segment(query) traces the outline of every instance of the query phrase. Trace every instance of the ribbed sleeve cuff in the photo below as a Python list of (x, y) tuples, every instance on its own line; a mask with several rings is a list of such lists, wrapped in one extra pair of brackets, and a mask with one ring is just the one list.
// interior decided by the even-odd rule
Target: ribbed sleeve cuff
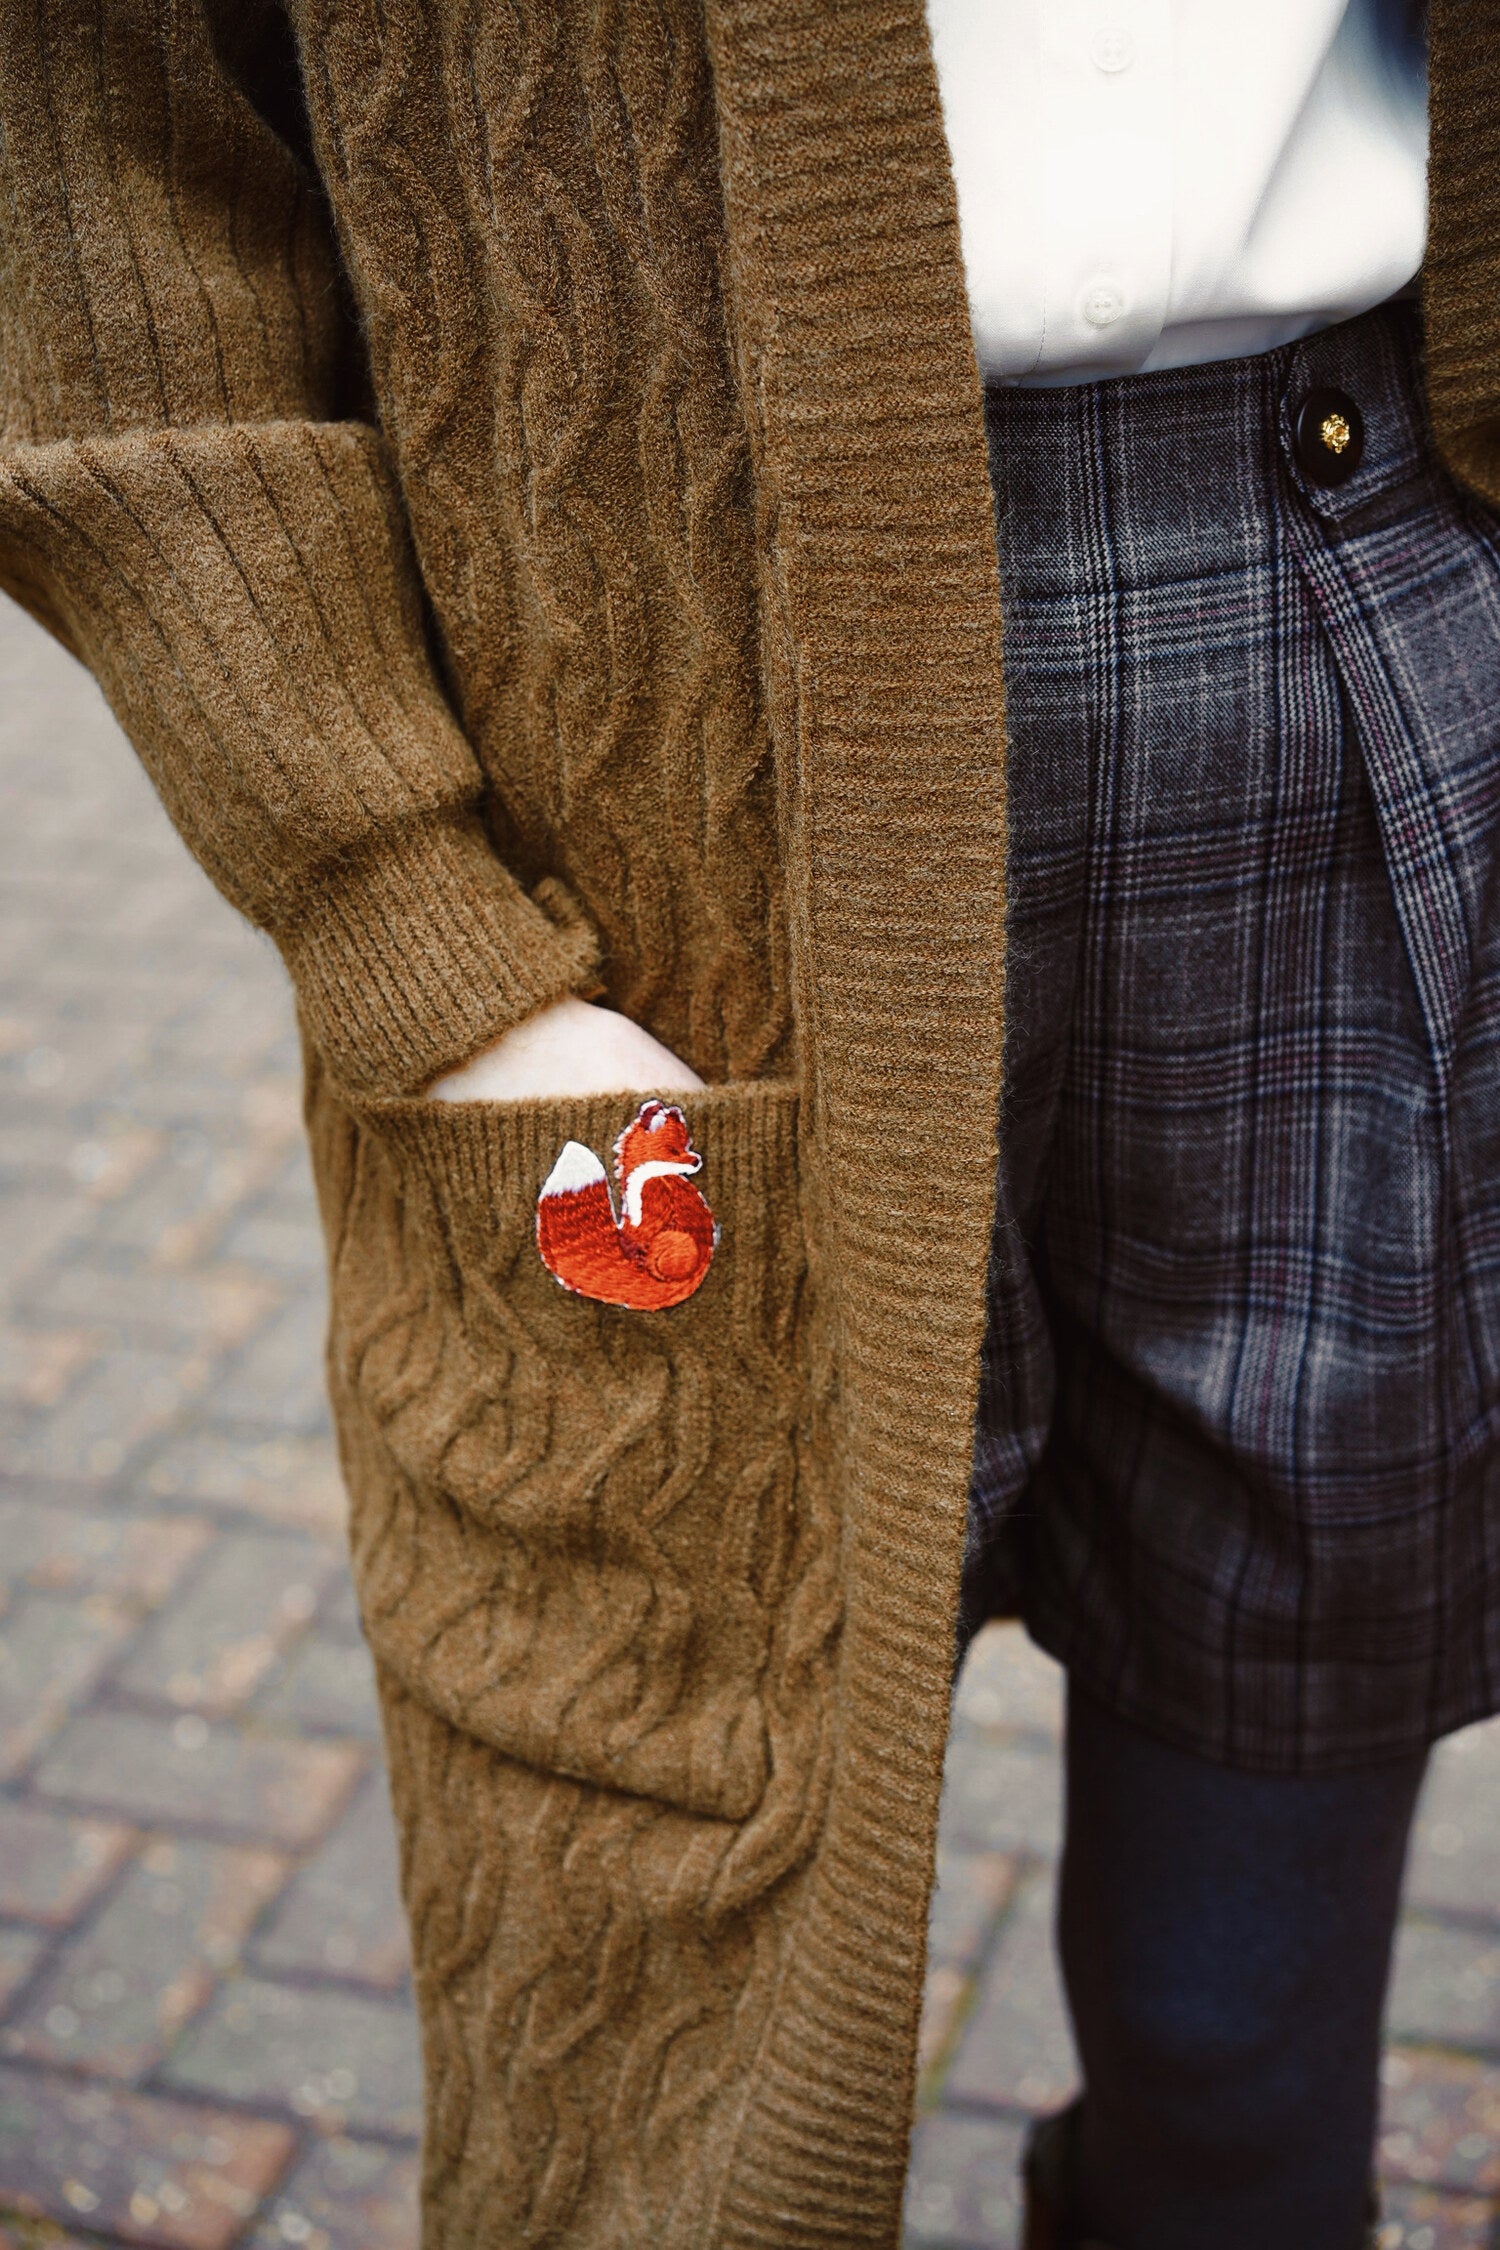
[(0, 451), (0, 576), (85, 657), (151, 773), (172, 817), (226, 897), (277, 939), (329, 1071), (353, 1095), (411, 1093), (562, 993), (596, 989), (591, 934), (550, 883), (528, 897), (495, 854), (479, 815), (485, 781), (431, 669), (417, 575), (393, 471), (378, 433), (360, 424), (280, 423), (146, 431)]
[(271, 930), (296, 985), (305, 1019), (336, 1081), (354, 1095), (411, 1093), (484, 1048), (507, 1029), (560, 996), (597, 990), (597, 945), (591, 928), (560, 885), (548, 884), (529, 897), (496, 859), (477, 815), (433, 821), (397, 833), (327, 870), (294, 914)]

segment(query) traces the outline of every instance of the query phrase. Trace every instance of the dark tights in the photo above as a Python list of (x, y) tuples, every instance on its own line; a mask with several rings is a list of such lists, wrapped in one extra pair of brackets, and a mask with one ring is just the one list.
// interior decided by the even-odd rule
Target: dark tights
[(1314, 1778), (1238, 1773), (1176, 1750), (1123, 1724), (1075, 1690), (1070, 1693), (1067, 1760), (1068, 1831), (1058, 1905), (1061, 1961), (1085, 2079), (1080, 2178), (1085, 2225), (1116, 2250), (1350, 2250), (1361, 2242), (1375, 2125), (1382, 2010), (1407, 1837), (1426, 1758), (1420, 1755), (1370, 1769)]

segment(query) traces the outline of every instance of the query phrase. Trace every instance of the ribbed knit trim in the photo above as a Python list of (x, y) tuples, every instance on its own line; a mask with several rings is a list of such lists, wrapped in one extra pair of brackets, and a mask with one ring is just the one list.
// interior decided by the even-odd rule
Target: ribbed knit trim
[(1500, 289), (1497, 285), (1495, 246), (1500, 234), (1500, 108), (1495, 91), (1500, 42), (1500, 0), (1430, 0), (1430, 230), (1422, 276), (1428, 351), (1428, 396), (1436, 436), (1452, 468), (1492, 500), (1500, 501)]
[(755, 412), (760, 506), (775, 539), (766, 608), (783, 732), (796, 730), (801, 793), (794, 807), (794, 914), (809, 1069), (810, 1122), (838, 1324), (851, 1517), (838, 1755), (827, 1825), (713, 2239), (737, 2250), (896, 2241), (910, 2109), (995, 1177), (1002, 1012), (1004, 821), (999, 602), (979, 379), (969, 336), (952, 186), (921, 0), (715, 0), (709, 11), (724, 159), (735, 312), (746, 394)]
[[(492, 1232), (494, 1211), (523, 1191), (528, 1214), (564, 1140), (574, 1139), (598, 1153), (609, 1169), (614, 1139), (653, 1089), (637, 1088), (582, 1096), (446, 1102), (377, 1099), (354, 1103), (354, 1114), (392, 1148), (404, 1151), (418, 1162), (445, 1204), (456, 1203), (490, 1215), (484, 1222)], [(757, 1204), (796, 1176), (798, 1089), (791, 1081), (757, 1081), (661, 1095), (685, 1108), (694, 1142), (705, 1162), (704, 1181), (720, 1197)]]
[(306, 1020), (338, 1080), (352, 1092), (411, 1092), (550, 1000), (594, 982), (593, 939), (578, 915), (553, 915), (528, 898), (498, 859), (479, 820), (483, 776), (431, 673), (418, 586), (391, 466), (379, 434), (360, 425), (277, 422), (15, 447), (0, 456), (0, 551), (23, 560), (32, 607), (55, 604), (202, 863), (236, 905), (275, 935), (298, 987)]
[(592, 929), (581, 919), (557, 921), (523, 893), (497, 858), (476, 815), (428, 823), (382, 839), (359, 857), (326, 872), (297, 915), (272, 931), (296, 985), (306, 1020), (336, 1079), (352, 1093), (417, 1091), (547, 1003), (596, 982), (597, 948)]

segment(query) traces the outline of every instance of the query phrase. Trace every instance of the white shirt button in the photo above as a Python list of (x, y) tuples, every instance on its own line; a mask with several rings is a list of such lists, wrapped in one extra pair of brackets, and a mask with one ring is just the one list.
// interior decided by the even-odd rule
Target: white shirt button
[(1093, 327), (1103, 329), (1116, 323), (1127, 310), (1127, 299), (1123, 290), (1114, 282), (1101, 279), (1090, 285), (1084, 293), (1081, 307), (1084, 318)]
[(1123, 26), (1103, 26), (1096, 30), (1090, 43), (1090, 58), (1099, 70), (1108, 74), (1118, 74), (1128, 69), (1136, 58), (1136, 41), (1130, 30)]

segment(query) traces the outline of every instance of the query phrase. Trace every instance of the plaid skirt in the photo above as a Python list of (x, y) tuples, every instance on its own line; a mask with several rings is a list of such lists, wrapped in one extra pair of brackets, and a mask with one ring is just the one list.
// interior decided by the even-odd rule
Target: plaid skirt
[[(1330, 1770), (1393, 1758), (1500, 1705), (1500, 517), (1460, 490), (1436, 460), (1425, 421), (1416, 313), (1395, 305), (1265, 356), (1066, 389), (993, 391), (988, 403), (1005, 613), (1010, 747), (1009, 1010), (1001, 1192), (972, 1492), (965, 1623), (1014, 1599), (1034, 1636), (1120, 1717), (1222, 1763), (1267, 1771)], [(1363, 464), (1337, 488), (1306, 478), (1292, 437), (1300, 401), (1330, 385), (1354, 398), (1365, 420)]]

